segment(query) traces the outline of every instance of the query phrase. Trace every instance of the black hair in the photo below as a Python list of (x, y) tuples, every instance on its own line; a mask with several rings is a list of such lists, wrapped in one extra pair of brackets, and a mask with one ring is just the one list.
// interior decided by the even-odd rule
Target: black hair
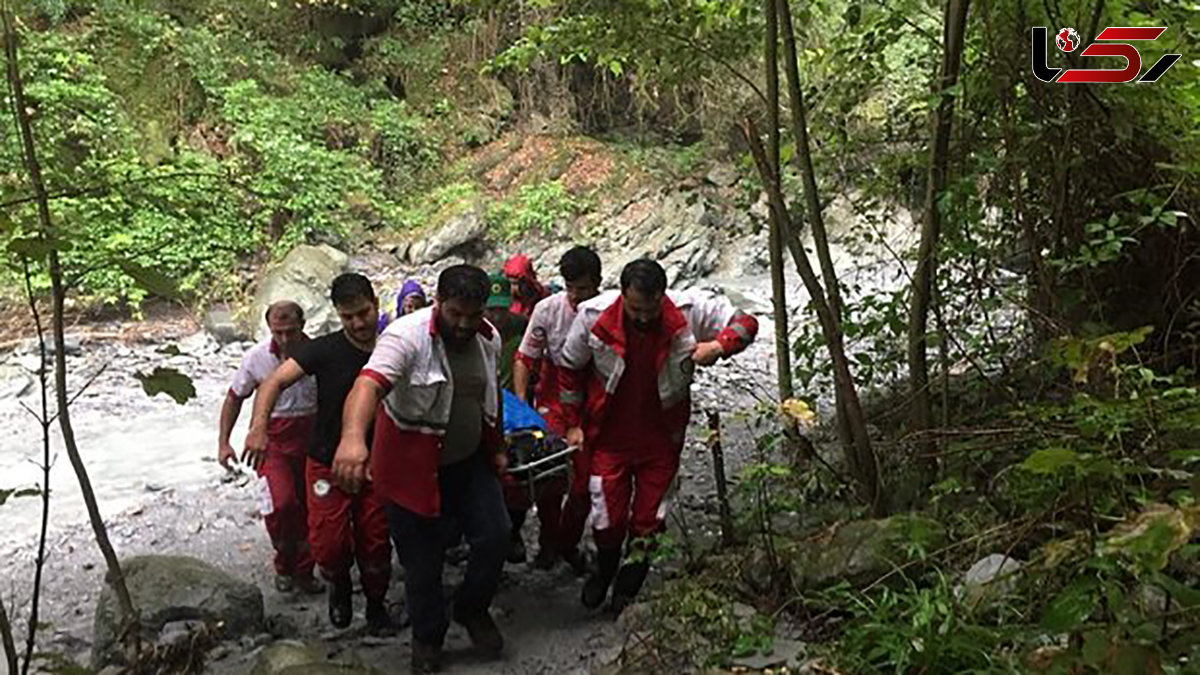
[(334, 279), (331, 285), (330, 298), (334, 306), (341, 306), (360, 299), (371, 301), (376, 297), (370, 279), (360, 273), (343, 273)]
[(621, 291), (631, 288), (644, 294), (653, 296), (665, 293), (667, 285), (666, 273), (660, 264), (648, 258), (640, 258), (629, 263), (623, 268), (620, 278)]
[(296, 302), (289, 300), (281, 300), (269, 304), (265, 311), (264, 316), (265, 321), (269, 324), (273, 312), (285, 312), (290, 314), (298, 321), (304, 321), (304, 315), (303, 308)]
[(458, 299), (472, 302), (485, 303), (490, 295), (490, 280), (488, 274), (478, 267), (466, 264), (450, 266), (439, 275), (437, 285), (437, 298), (442, 301), (453, 299)]
[(559, 263), (559, 270), (564, 280), (570, 282), (578, 281), (586, 277), (593, 279), (599, 285), (602, 279), (600, 258), (593, 250), (585, 246), (575, 246), (563, 254)]

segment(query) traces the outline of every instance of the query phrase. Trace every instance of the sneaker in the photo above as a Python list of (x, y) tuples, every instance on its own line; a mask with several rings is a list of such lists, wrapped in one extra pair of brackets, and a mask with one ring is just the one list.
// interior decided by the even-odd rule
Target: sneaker
[(527, 554), (524, 542), (519, 531), (514, 531), (510, 541), (510, 547), (506, 562), (517, 564), (526, 562), (527, 558)]
[(474, 646), (494, 656), (499, 654), (503, 650), (504, 642), (503, 637), (491, 616), (487, 610), (468, 613), (455, 610), (455, 620), (466, 628), (471, 641)]
[(397, 633), (397, 629), (386, 604), (383, 600), (374, 600), (368, 599), (366, 606), (366, 621), (369, 634), (377, 637), (392, 636)]
[(544, 547), (540, 549), (532, 562), (532, 566), (536, 569), (543, 570), (550, 570), (558, 563), (559, 556), (548, 548)]
[(319, 595), (325, 591), (325, 585), (310, 573), (306, 575), (299, 575), (293, 578), (293, 584), (295, 589), (303, 593), (311, 595)]
[(278, 574), (275, 576), (274, 585), (276, 590), (281, 593), (289, 593), (293, 591), (294, 587), (294, 582), (292, 576), (288, 575), (282, 575)]
[(441, 646), (422, 643), (414, 638), (412, 642), (411, 661), (411, 669), (413, 673), (421, 674), (438, 672), (441, 668), (442, 652)]
[(353, 613), (352, 608), (352, 587), (348, 579), (341, 582), (332, 582), (329, 586), (329, 599), (328, 614), (330, 622), (335, 628), (342, 629), (346, 628), (350, 625)]

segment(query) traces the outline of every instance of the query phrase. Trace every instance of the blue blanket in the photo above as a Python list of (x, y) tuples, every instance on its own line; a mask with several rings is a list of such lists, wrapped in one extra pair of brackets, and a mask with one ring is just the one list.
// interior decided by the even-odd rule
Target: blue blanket
[(503, 389), (503, 433), (508, 434), (521, 430), (538, 429), (545, 431), (549, 430), (545, 421), (536, 410), (507, 389)]

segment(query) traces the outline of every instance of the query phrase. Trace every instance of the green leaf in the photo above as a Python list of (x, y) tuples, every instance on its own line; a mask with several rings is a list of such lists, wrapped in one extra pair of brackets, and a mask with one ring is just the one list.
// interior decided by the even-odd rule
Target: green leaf
[(1061, 592), (1050, 604), (1042, 616), (1041, 623), (1042, 627), (1054, 633), (1070, 633), (1088, 617), (1095, 607), (1096, 580), (1092, 579), (1077, 579)]
[(197, 395), (192, 380), (188, 376), (172, 368), (156, 367), (152, 374), (148, 375), (138, 372), (133, 375), (141, 382), (146, 395), (153, 397), (160, 393), (165, 393), (181, 405)]
[(1075, 451), (1064, 448), (1046, 448), (1035, 452), (1031, 455), (1021, 464), (1021, 468), (1036, 474), (1046, 475), (1053, 474), (1066, 467), (1079, 468), (1079, 455)]
[(6, 489), (0, 489), (0, 506), (4, 505), (9, 498), (18, 498), (40, 496), (41, 492), (40, 488), (35, 487), (33, 488)]
[(120, 260), (117, 265), (142, 288), (148, 292), (164, 298), (173, 299), (179, 296), (178, 289), (174, 281), (158, 271), (127, 260)]

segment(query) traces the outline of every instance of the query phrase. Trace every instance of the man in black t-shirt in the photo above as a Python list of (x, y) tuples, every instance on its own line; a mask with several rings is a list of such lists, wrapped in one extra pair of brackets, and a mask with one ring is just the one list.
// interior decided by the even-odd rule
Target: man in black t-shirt
[(379, 303), (368, 278), (350, 272), (334, 279), (330, 295), (344, 329), (311, 341), (293, 357), (284, 362), (259, 389), (246, 448), (248, 453), (258, 453), (265, 444), (265, 421), (280, 392), (307, 375), (315, 376), (317, 387), (317, 417), (315, 433), (308, 453), (306, 475), (310, 546), (315, 560), (329, 584), (329, 619), (336, 628), (349, 626), (352, 616), (350, 568), (356, 559), (366, 602), (366, 618), (372, 633), (387, 633), (393, 630), (385, 600), (391, 571), (391, 548), (384, 504), (368, 483), (358, 494), (350, 494), (337, 487), (330, 466), (340, 441), (343, 405), (361, 369), (367, 364), (375, 343)]

